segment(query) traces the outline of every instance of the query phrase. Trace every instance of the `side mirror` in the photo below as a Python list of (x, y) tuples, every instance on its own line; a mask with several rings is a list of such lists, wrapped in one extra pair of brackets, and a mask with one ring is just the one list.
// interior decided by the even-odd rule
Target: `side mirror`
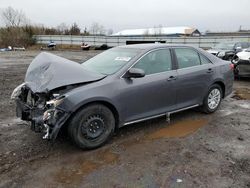
[(136, 68), (132, 68), (128, 70), (125, 75), (126, 78), (140, 78), (145, 76), (145, 74), (144, 70)]

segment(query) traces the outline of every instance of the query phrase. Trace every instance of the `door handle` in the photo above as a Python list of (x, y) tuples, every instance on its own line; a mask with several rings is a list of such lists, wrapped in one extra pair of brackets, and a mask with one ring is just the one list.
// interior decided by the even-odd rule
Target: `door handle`
[(176, 80), (178, 78), (175, 76), (171, 76), (166, 80), (169, 81)]
[(207, 73), (212, 73), (213, 72), (212, 68), (209, 68), (207, 71)]

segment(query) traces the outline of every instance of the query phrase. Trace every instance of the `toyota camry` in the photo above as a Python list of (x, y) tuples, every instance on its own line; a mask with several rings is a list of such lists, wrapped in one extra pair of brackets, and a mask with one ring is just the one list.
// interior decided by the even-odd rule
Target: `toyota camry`
[(116, 47), (103, 52), (81, 64), (44, 52), (40, 54), (33, 60), (28, 68), (25, 78), (25, 82), (14, 90), (11, 97), (17, 102), (17, 116), (23, 120), (31, 122), (31, 129), (37, 132), (44, 132), (43, 139), (55, 140), (62, 127), (66, 128), (73, 142), (81, 148), (90, 149), (101, 146), (111, 137), (115, 130), (123, 126), (162, 116), (169, 118), (172, 113), (197, 107), (205, 113), (212, 113), (217, 110), (222, 100), (232, 92), (233, 80), (233, 65), (229, 62), (218, 58), (201, 49), (182, 45), (148, 44), (139, 44)]

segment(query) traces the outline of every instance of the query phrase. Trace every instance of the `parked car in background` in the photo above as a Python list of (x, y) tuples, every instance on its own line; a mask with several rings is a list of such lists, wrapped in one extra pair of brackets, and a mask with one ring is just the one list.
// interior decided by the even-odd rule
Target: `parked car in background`
[(8, 46), (8, 48), (0, 48), (0, 52), (11, 51), (25, 51), (25, 47), (16, 47)]
[(13, 47), (13, 51), (25, 51), (26, 50), (25, 47)]
[(13, 50), (11, 46), (6, 47), (8, 48), (0, 48), (0, 52), (11, 51)]
[(87, 50), (86, 51), (90, 49), (90, 45), (88, 45), (88, 44), (83, 42), (81, 46), (82, 51), (83, 50)]
[(182, 45), (174, 46), (159, 44), (142, 44), (117, 47), (108, 50), (92, 58), (81, 64), (47, 53), (42, 53), (33, 60), (26, 73), (25, 82), (14, 90), (11, 98), (17, 102), (17, 115), (23, 120), (30, 121), (32, 130), (37, 131), (45, 131), (44, 139), (55, 139), (60, 129), (64, 126), (75, 144), (82, 148), (92, 149), (101, 146), (112, 136), (116, 128), (162, 116), (169, 118), (170, 114), (197, 107), (206, 113), (212, 113), (217, 110), (222, 100), (232, 92), (233, 80), (233, 68), (230, 62), (221, 60), (201, 49)]
[(225, 43), (220, 43), (216, 45), (211, 49), (207, 50), (210, 53), (224, 60), (228, 60), (231, 61), (236, 53), (240, 52), (241, 51), (250, 47), (250, 43), (246, 42), (227, 42)]
[(56, 47), (56, 43), (52, 41), (51, 41), (47, 44), (47, 48), (52, 49), (54, 50)]
[(57, 45), (55, 42), (51, 41), (46, 45), (48, 46), (44, 47), (43, 46), (39, 49), (44, 50), (55, 50), (56, 49), (56, 45)]
[(232, 62), (235, 66), (235, 76), (238, 77), (250, 77), (250, 48), (244, 50), (243, 51), (236, 54), (233, 59)]
[(106, 50), (110, 48), (112, 47), (110, 47), (106, 44), (101, 44), (103, 45), (95, 45), (94, 48), (96, 50)]

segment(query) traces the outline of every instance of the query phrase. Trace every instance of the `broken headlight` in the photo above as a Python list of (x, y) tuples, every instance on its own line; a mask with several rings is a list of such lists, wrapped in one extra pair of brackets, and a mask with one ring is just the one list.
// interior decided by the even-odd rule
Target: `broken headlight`
[(62, 113), (61, 114), (61, 110), (55, 108), (62, 103), (65, 97), (65, 96), (61, 95), (63, 96), (60, 96), (56, 98), (46, 102), (46, 106), (47, 110), (44, 112), (43, 116), (43, 120), (47, 122), (48, 120), (49, 124), (53, 124), (56, 123), (52, 121), (55, 121), (60, 117)]
[(22, 93), (22, 89), (25, 87), (25, 83), (22, 84), (16, 87), (13, 91), (11, 95), (11, 99), (14, 100), (18, 98), (21, 94)]
[(53, 107), (51, 108), (56, 107), (62, 103), (65, 97), (64, 95), (61, 96), (46, 102), (46, 104), (49, 108)]

